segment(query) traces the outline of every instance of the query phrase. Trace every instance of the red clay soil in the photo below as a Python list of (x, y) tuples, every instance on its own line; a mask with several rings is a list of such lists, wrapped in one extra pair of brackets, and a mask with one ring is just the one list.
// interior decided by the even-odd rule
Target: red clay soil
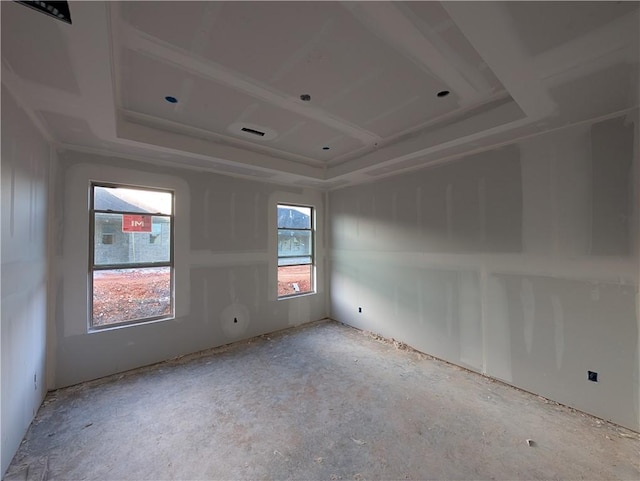
[[(168, 270), (153, 269), (152, 271), (140, 270), (103, 271), (95, 274), (94, 281), (93, 316), (93, 326), (101, 326), (116, 323), (161, 316), (170, 314), (170, 278)], [(309, 266), (289, 266), (279, 271), (278, 288), (278, 296), (284, 296), (299, 293), (310, 292), (312, 288), (309, 278)], [(298, 285), (299, 291), (294, 290), (293, 283)]]
[[(285, 268), (280, 268), (278, 275), (278, 296), (292, 295), (298, 293), (310, 292), (312, 288), (309, 278), (310, 266), (306, 266), (288, 266)], [(297, 283), (300, 291), (296, 291), (293, 286), (293, 283)]]
[(94, 280), (93, 317), (93, 326), (99, 326), (114, 323), (161, 316), (170, 314), (170, 278), (168, 269), (154, 269), (150, 271), (134, 270), (107, 271), (96, 273)]

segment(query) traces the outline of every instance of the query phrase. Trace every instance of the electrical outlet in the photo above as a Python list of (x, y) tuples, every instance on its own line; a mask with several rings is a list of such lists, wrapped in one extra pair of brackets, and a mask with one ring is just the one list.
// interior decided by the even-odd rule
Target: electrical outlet
[(588, 380), (594, 382), (598, 382), (598, 373), (593, 371), (588, 371)]

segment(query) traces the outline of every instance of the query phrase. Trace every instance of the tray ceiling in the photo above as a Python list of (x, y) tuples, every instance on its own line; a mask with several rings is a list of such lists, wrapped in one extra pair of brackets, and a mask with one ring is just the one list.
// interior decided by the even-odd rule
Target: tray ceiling
[(59, 148), (120, 154), (149, 162), (174, 164), (303, 185), (331, 188), (459, 157), (515, 138), (638, 108), (638, 2), (331, 2), (128, 2), (70, 2), (73, 25), (63, 24), (13, 2), (2, 2), (2, 80)]

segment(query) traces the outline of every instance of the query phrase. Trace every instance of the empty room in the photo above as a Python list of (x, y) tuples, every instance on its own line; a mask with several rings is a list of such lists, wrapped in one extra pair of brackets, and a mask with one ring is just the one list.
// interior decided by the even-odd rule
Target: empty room
[(317, 480), (477, 479), (640, 479), (640, 2), (377, 2), (1, 1), (1, 467), (2, 480), (283, 479)]

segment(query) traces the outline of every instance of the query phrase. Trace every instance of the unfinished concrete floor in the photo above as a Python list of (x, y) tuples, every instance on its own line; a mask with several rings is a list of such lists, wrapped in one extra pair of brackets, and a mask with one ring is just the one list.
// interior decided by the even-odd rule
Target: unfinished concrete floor
[(161, 364), (50, 393), (14, 459), (5, 479), (105, 479), (130, 480), (155, 479), (322, 479), (326, 480), (427, 479), (640, 479), (640, 440), (637, 434), (447, 364), (401, 349), (336, 322), (322, 322), (262, 337), (206, 353)]

